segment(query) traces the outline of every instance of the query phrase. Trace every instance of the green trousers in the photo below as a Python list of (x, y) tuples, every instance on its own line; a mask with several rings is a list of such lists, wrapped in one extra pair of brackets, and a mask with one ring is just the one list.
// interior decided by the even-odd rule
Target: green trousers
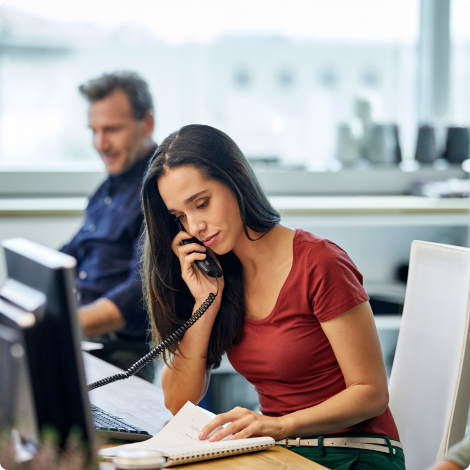
[[(288, 449), (310, 460), (322, 465), (331, 470), (405, 470), (405, 462), (403, 450), (395, 447), (395, 454), (391, 455), (386, 453), (368, 450), (348, 448), (325, 447), (319, 446), (317, 447), (289, 447)], [(352, 434), (344, 434), (340, 435), (332, 435), (323, 437), (368, 437), (381, 438), (384, 436), (378, 435)], [(320, 436), (313, 436), (311, 437), (306, 437), (306, 439), (318, 438)], [(393, 446), (394, 440), (390, 439)], [(387, 444), (381, 447), (387, 448)]]

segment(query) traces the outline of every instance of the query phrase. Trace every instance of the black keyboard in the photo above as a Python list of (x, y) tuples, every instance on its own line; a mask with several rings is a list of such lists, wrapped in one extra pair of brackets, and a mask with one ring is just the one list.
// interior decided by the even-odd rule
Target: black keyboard
[(153, 436), (146, 431), (131, 424), (123, 419), (100, 408), (95, 405), (91, 404), (92, 421), (95, 428), (99, 431), (105, 433), (106, 437), (122, 439), (126, 440), (139, 441), (148, 439)]

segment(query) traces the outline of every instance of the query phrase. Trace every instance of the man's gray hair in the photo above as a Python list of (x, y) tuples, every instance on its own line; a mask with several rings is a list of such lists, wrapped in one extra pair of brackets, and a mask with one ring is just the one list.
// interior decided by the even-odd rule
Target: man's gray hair
[(92, 79), (78, 88), (81, 93), (90, 103), (106, 97), (117, 90), (121, 90), (128, 96), (131, 106), (133, 115), (135, 119), (140, 121), (146, 116), (147, 112), (153, 113), (153, 101), (146, 81), (135, 72), (121, 71), (120, 72), (106, 73), (99, 77)]

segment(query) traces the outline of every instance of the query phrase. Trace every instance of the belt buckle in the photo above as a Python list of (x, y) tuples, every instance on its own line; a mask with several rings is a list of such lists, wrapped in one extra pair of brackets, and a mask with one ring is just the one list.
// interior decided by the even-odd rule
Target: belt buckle
[(300, 447), (300, 437), (298, 437), (294, 439), (290, 439), (295, 441), (295, 444), (288, 444), (289, 438), (285, 438), (285, 446), (286, 448), (290, 448), (296, 446), (296, 447)]

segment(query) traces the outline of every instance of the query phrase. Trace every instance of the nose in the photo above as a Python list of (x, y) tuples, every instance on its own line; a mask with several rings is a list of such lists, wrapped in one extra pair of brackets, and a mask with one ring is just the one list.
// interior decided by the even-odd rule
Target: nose
[(105, 133), (101, 132), (95, 132), (93, 138), (93, 142), (95, 147), (98, 152), (102, 152), (108, 150), (109, 150), (109, 142), (107, 138), (106, 137)]
[(204, 233), (205, 227), (206, 229), (206, 224), (202, 219), (192, 216), (187, 216), (188, 229), (188, 233), (192, 235), (197, 238), (200, 238), (201, 233)]

